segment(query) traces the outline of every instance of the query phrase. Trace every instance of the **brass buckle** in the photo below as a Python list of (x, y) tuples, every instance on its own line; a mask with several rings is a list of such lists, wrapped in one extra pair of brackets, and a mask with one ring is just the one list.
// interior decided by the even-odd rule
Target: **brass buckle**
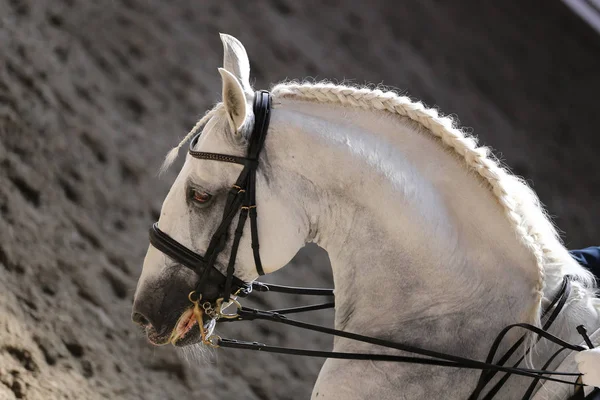
[[(193, 305), (193, 313), (198, 324), (201, 335), (201, 340), (203, 344), (214, 348), (218, 348), (221, 337), (215, 334), (208, 336), (204, 327), (203, 318), (204, 313), (212, 319), (217, 320), (221, 318), (228, 319), (234, 319), (239, 317), (239, 312), (242, 308), (242, 306), (236, 299), (231, 299), (225, 304), (223, 304), (224, 299), (222, 298), (217, 299), (213, 308), (211, 303), (207, 301), (201, 304), (202, 295), (198, 294), (194, 291), (193, 291), (188, 294), (188, 298)], [(237, 312), (229, 314), (222, 312), (233, 304), (237, 307)], [(234, 294), (236, 295), (240, 292), (241, 288)]]
[(246, 191), (246, 190), (239, 186), (234, 184), (234, 185), (231, 186), (238, 191), (237, 193), (239, 194), (247, 192)]
[(217, 319), (210, 315), (215, 312), (210, 302), (204, 302), (201, 307), (200, 302), (202, 296), (198, 293), (198, 298), (194, 300), (195, 291), (193, 291), (188, 294), (188, 298), (193, 304), (193, 313), (195, 317), (200, 331), (202, 343), (208, 346), (215, 348), (219, 347), (218, 343), (221, 338), (217, 335), (206, 336), (208, 335), (204, 327), (203, 314), (205, 313), (213, 319)]

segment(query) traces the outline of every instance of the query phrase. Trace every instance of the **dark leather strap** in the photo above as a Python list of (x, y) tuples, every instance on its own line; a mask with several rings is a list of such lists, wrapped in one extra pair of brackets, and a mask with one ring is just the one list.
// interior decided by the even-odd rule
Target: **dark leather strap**
[(599, 388), (595, 388), (586, 398), (585, 396), (585, 400), (600, 400), (600, 390)]
[(251, 165), (256, 164), (256, 160), (249, 160), (243, 157), (234, 156), (215, 153), (209, 153), (190, 150), (189, 154), (193, 156), (194, 158), (233, 163), (244, 165)]
[[(373, 353), (353, 353), (326, 351), (321, 351), (293, 348), (287, 348), (272, 346), (257, 342), (252, 342), (221, 338), (218, 342), (219, 347), (251, 350), (281, 354), (286, 354), (302, 356), (355, 360), (381, 361), (396, 362), (424, 365), (430, 365), (459, 368), (474, 369), (496, 369), (495, 365), (484, 366), (466, 365), (461, 363), (436, 359)], [(511, 371), (512, 373), (528, 377), (536, 378), (544, 374), (548, 374), (563, 375), (552, 371), (520, 369)], [(562, 379), (546, 377), (542, 379), (562, 383), (571, 384), (573, 383)], [(510, 367), (498, 367), (502, 370), (508, 370)]]
[(236, 156), (217, 153), (202, 152), (194, 150), (194, 146), (195, 147), (202, 133), (198, 133), (190, 142), (188, 153), (194, 158), (233, 163), (244, 165), (253, 165), (257, 163), (257, 160), (251, 160), (245, 157)]
[[(270, 122), (271, 108), (271, 96), (267, 91), (256, 92), (253, 110), (255, 117), (255, 125), (252, 139), (249, 145), (248, 154), (248, 159), (253, 160), (258, 160), (259, 155), (263, 148)], [(259, 275), (265, 274), (260, 256), (259, 247), (256, 197), (256, 167), (254, 167), (249, 177), (248, 194), (248, 205), (250, 218), (252, 247), (256, 269)]]
[(234, 276), (236, 258), (239, 245), (243, 232), (243, 228), (247, 218), (247, 209), (242, 209), (239, 218), (237, 228), (236, 228), (229, 261), (227, 271), (226, 277), (226, 281), (224, 293), (224, 302), (228, 302), (230, 298), (232, 291), (232, 284)]
[[(226, 282), (226, 277), (215, 268), (207, 268), (203, 257), (196, 253), (188, 249), (159, 229), (157, 223), (152, 225), (149, 234), (151, 244), (160, 251), (170, 258), (197, 273), (200, 271), (201, 275), (204, 271), (208, 271), (210, 280), (218, 286), (223, 288)], [(241, 290), (238, 295), (244, 297), (248, 295), (252, 289), (251, 285), (246, 283), (234, 276), (232, 278), (232, 286), (235, 291)]]
[(277, 313), (282, 315), (307, 312), (319, 310), (332, 308), (336, 307), (334, 302), (327, 302), (329, 303), (324, 303), (312, 305), (296, 307), (288, 308), (281, 309), (269, 310), (269, 312)]
[[(571, 376), (580, 376), (576, 373), (548, 371), (547, 369), (559, 354), (568, 349), (576, 351), (584, 350), (582, 346), (572, 345), (544, 331), (550, 327), (562, 309), (570, 293), (570, 277), (567, 276), (555, 297), (544, 312), (542, 318), (549, 316), (542, 329), (528, 324), (513, 324), (501, 331), (494, 343), (487, 358), (493, 360), (499, 344), (509, 331), (516, 328), (526, 329), (562, 347), (546, 363), (541, 370), (536, 370), (516, 367), (506, 367), (497, 363), (476, 361), (442, 353), (434, 352), (408, 345), (355, 334), (289, 319), (282, 314), (298, 313), (333, 307), (334, 302), (279, 310), (264, 311), (243, 307), (238, 312), (239, 318), (231, 320), (220, 320), (230, 322), (260, 319), (287, 324), (301, 328), (330, 334), (377, 345), (415, 353), (434, 358), (410, 357), (371, 353), (351, 353), (320, 351), (270, 346), (262, 343), (223, 339), (219, 342), (220, 347), (256, 350), (284, 354), (332, 358), (412, 363), (462, 368), (480, 369), (489, 373), (504, 372), (508, 377), (512, 374), (531, 377), (535, 379), (528, 388), (522, 400), (529, 400), (540, 379), (574, 385), (577, 389), (586, 386), (579, 382), (575, 383), (546, 375)], [(260, 292), (276, 291), (286, 293), (322, 296), (334, 295), (332, 289), (318, 289), (300, 288), (253, 282), (253, 290)], [(523, 341), (519, 341), (499, 361), (506, 362)], [(491, 398), (496, 394), (500, 387), (496, 385), (486, 394)], [(573, 400), (583, 399), (583, 397), (573, 397)], [(590, 395), (588, 399), (599, 400)], [(582, 396), (582, 392), (576, 392), (578, 396)]]
[[(252, 250), (257, 271), (259, 275), (263, 275), (264, 271), (260, 257), (259, 247), (257, 213), (256, 208), (256, 175), (260, 153), (264, 145), (270, 122), (271, 98), (270, 93), (266, 91), (257, 91), (255, 95), (253, 108), (255, 119), (253, 130), (249, 139), (247, 157), (242, 157), (217, 153), (202, 152), (194, 149), (201, 134), (196, 135), (190, 143), (189, 153), (193, 158), (240, 164), (244, 167), (228, 195), (224, 209), (221, 222), (212, 236), (204, 257), (182, 245), (163, 232), (154, 224), (150, 231), (150, 243), (171, 258), (193, 270), (198, 274), (199, 278), (195, 291), (207, 300), (216, 300), (219, 296), (228, 301), (233, 291), (238, 292), (241, 296), (251, 292), (251, 285), (244, 282), (234, 276), (236, 257), (247, 217), (250, 216)], [(228, 236), (233, 220), (239, 212), (239, 216), (225, 277), (214, 267), (218, 256), (224, 249), (228, 240)], [(211, 291), (210, 295), (206, 296), (206, 291)]]
[(294, 287), (254, 281), (252, 284), (252, 290), (259, 292), (275, 292), (302, 295), (327, 296), (334, 296), (334, 289), (312, 288)]
[[(522, 400), (529, 400), (533, 394), (534, 391), (539, 382), (540, 382), (541, 378), (535, 378), (530, 385), (522, 398)], [(548, 369), (551, 364), (557, 356), (561, 354), (567, 348), (561, 348), (553, 354), (543, 366), (542, 369)], [(499, 389), (493, 388), (493, 390), (497, 390)], [(488, 397), (491, 393), (491, 391), (488, 395)]]
[[(237, 321), (247, 321), (259, 319), (293, 326), (303, 329), (329, 334), (375, 345), (395, 349), (433, 358), (437, 360), (416, 358), (414, 362), (419, 362), (427, 360), (426, 364), (446, 366), (454, 366), (463, 368), (493, 370), (536, 378), (542, 375), (575, 376), (580, 375), (576, 373), (505, 367), (469, 359), (462, 357), (419, 348), (411, 345), (371, 337), (290, 319), (281, 314), (242, 307), (239, 311)], [(570, 344), (532, 325), (526, 324), (518, 324), (523, 327), (543, 336), (547, 339), (569, 349), (580, 351), (582, 347)], [(222, 347), (233, 347), (230, 343), (241, 343), (228, 339), (221, 339), (218, 344)], [(301, 354), (306, 350), (298, 349), (290, 349), (294, 352), (288, 354), (309, 355), (314, 355), (311, 351)], [(255, 344), (255, 346), (246, 345), (248, 349), (265, 350), (265, 345)], [(572, 384), (571, 382), (549, 377), (543, 379)], [(327, 355), (336, 354), (335, 352), (320, 352)]]
[[(570, 294), (571, 288), (570, 277), (565, 277), (559, 290), (551, 302), (542, 315), (542, 320), (552, 309), (552, 313), (544, 324), (543, 329), (545, 331), (549, 329), (562, 310)], [(477, 400), (487, 384), (493, 379), (497, 372), (495, 371), (482, 371), (477, 386), (469, 398), (469, 400)], [(485, 362), (492, 363), (496, 353), (502, 341), (508, 332), (518, 326), (512, 325), (505, 328), (501, 331), (492, 345)], [(499, 365), (504, 365), (521, 345), (525, 340), (525, 336), (522, 336), (504, 355), (496, 364)], [(506, 374), (489, 391), (484, 400), (491, 400), (498, 391), (509, 378), (511, 374)], [(527, 349), (523, 356), (512, 366), (517, 367), (523, 360), (525, 356), (529, 353), (530, 349)], [(542, 337), (538, 337), (538, 342), (541, 338)]]

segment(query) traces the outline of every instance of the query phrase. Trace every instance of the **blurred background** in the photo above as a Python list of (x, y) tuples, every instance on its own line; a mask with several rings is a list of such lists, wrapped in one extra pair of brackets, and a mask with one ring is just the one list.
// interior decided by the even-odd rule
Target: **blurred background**
[[(157, 216), (177, 167), (160, 179), (155, 175), (164, 155), (219, 97), (222, 48), (217, 32), (231, 33), (243, 42), (249, 54), (256, 89), (289, 78), (310, 78), (388, 85), (460, 119), (462, 125), (496, 150), (496, 154), (533, 186), (561, 230), (569, 249), (600, 243), (600, 157), (600, 36), (592, 26), (594, 16), (583, 19), (572, 10), (593, 10), (596, 0), (570, 0), (571, 8), (558, 0), (485, 2), (470, 0), (339, 1), (335, 0), (206, 1), (200, 0), (0, 0), (0, 399), (308, 399), (322, 360), (223, 350), (196, 355), (167, 347), (152, 348), (130, 320), (132, 298), (147, 246), (147, 229)], [(329, 349), (330, 338), (267, 325), (241, 323), (221, 328), (222, 335), (298, 347)], [(330, 286), (327, 254), (313, 246), (299, 254), (293, 264), (271, 279), (293, 285)], [(284, 300), (272, 293), (260, 301), (263, 308), (285, 307), (300, 299)], [(316, 315), (316, 322), (330, 323), (330, 313)]]

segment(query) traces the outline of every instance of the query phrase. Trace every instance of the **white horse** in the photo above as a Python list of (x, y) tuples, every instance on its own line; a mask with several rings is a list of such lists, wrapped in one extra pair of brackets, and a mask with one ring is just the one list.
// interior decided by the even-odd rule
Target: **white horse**
[[(501, 166), (487, 150), (436, 111), (393, 92), (320, 83), (287, 83), (272, 87), (273, 105), (271, 122), (256, 178), (260, 253), (267, 274), (284, 266), (309, 241), (328, 250), (335, 283), (335, 328), (483, 361), (499, 330), (512, 323), (527, 322), (540, 326), (540, 313), (557, 291), (565, 275), (574, 276), (571, 295), (550, 332), (573, 344), (584, 342), (574, 327), (584, 323), (596, 344), (600, 342), (600, 302), (595, 296), (593, 277), (569, 256), (531, 189)], [(466, 399), (475, 387), (479, 371), (397, 363), (327, 359), (313, 388), (313, 399)], [(158, 227), (189, 248), (202, 254), (222, 215), (225, 194), (243, 167), (188, 157), (163, 204)], [(221, 70), (223, 99), (168, 156), (167, 166), (190, 135), (204, 126), (196, 150), (243, 156), (254, 119), (251, 106), (254, 94), (249, 81), (249, 60), (243, 45), (231, 36), (222, 35), (225, 54)], [(198, 278), (150, 245), (135, 294), (134, 319), (145, 326), (152, 343), (166, 343), (182, 311), (190, 307), (187, 297)], [(244, 233), (237, 258), (236, 276), (249, 283), (257, 278), (248, 232)], [(498, 393), (497, 399), (518, 399), (532, 380), (513, 375)], [(600, 370), (597, 353), (586, 351), (579, 353), (585, 383), (596, 383), (593, 370)], [(566, 385), (546, 384), (537, 390), (536, 399), (563, 399), (574, 389)], [(382, 352), (374, 346), (337, 337), (334, 343), (335, 351)], [(539, 344), (529, 360), (536, 367), (541, 367), (556, 348)], [(576, 373), (577, 365), (564, 353), (550, 367)], [(523, 332), (509, 335), (499, 350), (506, 350)], [(229, 247), (218, 258), (217, 267), (224, 273)], [(197, 335), (185, 343), (199, 341)]]

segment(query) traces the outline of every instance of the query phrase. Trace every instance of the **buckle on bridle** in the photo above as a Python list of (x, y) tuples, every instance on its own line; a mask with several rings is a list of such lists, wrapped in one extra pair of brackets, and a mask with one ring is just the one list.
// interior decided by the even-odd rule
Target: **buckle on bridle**
[(233, 186), (232, 184), (232, 188), (236, 190), (237, 190), (237, 194), (245, 193), (246, 191), (246, 190), (239, 186), (234, 184)]
[[(201, 304), (200, 301), (202, 299), (202, 295), (197, 293), (195, 290), (188, 294), (188, 298), (195, 308), (198, 307), (199, 310), (213, 319), (218, 320), (222, 318), (227, 319), (234, 319), (240, 317), (239, 313), (242, 309), (242, 304), (235, 299), (230, 299), (223, 305), (224, 298), (220, 298), (215, 301), (214, 306), (211, 302), (207, 301)], [(236, 305), (237, 311), (234, 313), (225, 313), (224, 311), (232, 305)], [(235, 297), (243, 290), (240, 288), (234, 294)]]
[[(208, 336), (204, 326), (203, 315), (206, 314), (212, 319), (217, 320), (221, 318), (228, 319), (235, 319), (239, 317), (239, 312), (242, 308), (242, 306), (236, 299), (231, 299), (223, 306), (223, 298), (216, 299), (215, 307), (212, 306), (211, 302), (207, 301), (200, 305), (200, 301), (203, 296), (195, 291), (193, 291), (188, 294), (188, 298), (193, 304), (193, 313), (199, 328), (201, 336), (201, 340), (203, 344), (214, 348), (218, 348), (221, 337), (215, 334)], [(238, 312), (231, 314), (222, 312), (232, 304), (236, 305)]]

